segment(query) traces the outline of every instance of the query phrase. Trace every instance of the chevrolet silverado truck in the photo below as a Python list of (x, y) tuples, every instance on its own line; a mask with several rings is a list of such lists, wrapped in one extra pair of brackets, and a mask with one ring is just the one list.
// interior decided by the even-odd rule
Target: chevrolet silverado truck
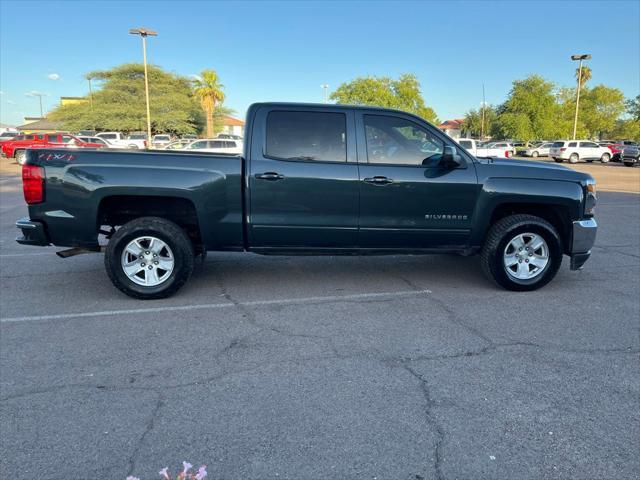
[(528, 291), (544, 286), (557, 274), (564, 254), (570, 257), (570, 269), (580, 269), (589, 257), (598, 227), (593, 217), (596, 200), (595, 181), (588, 175), (555, 164), (475, 157), (432, 125), (411, 114), (381, 108), (277, 103), (260, 103), (249, 107), (243, 155), (231, 155), (181, 151), (76, 151), (43, 149), (28, 151), (22, 175), (29, 216), (16, 222), (22, 233), (16, 242), (27, 245), (72, 247), (57, 254), (64, 257), (87, 251), (103, 251), (106, 271), (113, 284), (127, 295), (142, 299), (163, 298), (175, 293), (190, 278), (196, 257), (210, 251), (243, 251), (261, 254), (302, 255), (455, 253), (466, 255), (480, 254), (482, 268), (491, 281), (509, 290)]

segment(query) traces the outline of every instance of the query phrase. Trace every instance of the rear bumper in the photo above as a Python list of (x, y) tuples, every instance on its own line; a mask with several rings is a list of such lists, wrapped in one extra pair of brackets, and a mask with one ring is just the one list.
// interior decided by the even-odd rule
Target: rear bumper
[(570, 266), (571, 270), (580, 270), (589, 258), (591, 253), (591, 249), (595, 242), (597, 231), (597, 224), (594, 218), (573, 221), (572, 238), (571, 246), (569, 254), (571, 259)]
[(31, 221), (27, 216), (16, 221), (16, 227), (21, 230), (22, 234), (15, 239), (19, 244), (37, 246), (46, 246), (50, 244), (46, 232), (44, 224), (36, 221)]
[(626, 156), (628, 157), (622, 156), (621, 158), (623, 162), (632, 163), (638, 163), (640, 162), (640, 158), (638, 157), (632, 157)]

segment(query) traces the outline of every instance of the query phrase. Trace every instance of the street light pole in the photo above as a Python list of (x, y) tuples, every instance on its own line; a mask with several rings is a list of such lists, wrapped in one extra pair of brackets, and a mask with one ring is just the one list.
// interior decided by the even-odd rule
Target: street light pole
[(481, 139), (484, 140), (484, 133), (485, 113), (485, 104), (486, 106), (485, 97), (485, 89), (484, 82), (482, 87), (483, 93), (482, 109), (481, 128)]
[(147, 63), (146, 44), (146, 40), (147, 36), (157, 36), (157, 32), (143, 28), (137, 29), (130, 29), (129, 34), (139, 35), (142, 37), (143, 53), (144, 72), (145, 86), (146, 108), (147, 122), (147, 136), (148, 134), (147, 142), (151, 143), (151, 123), (150, 112), (149, 93), (148, 74)]
[(576, 106), (575, 111), (573, 131), (573, 135), (572, 139), (575, 140), (577, 131), (577, 124), (579, 107), (579, 103), (581, 87), (582, 66), (583, 60), (587, 60), (591, 58), (591, 54), (585, 54), (581, 55), (572, 55), (570, 60), (574, 61), (579, 60), (579, 66), (578, 79), (576, 99)]
[(321, 87), (324, 91), (324, 103), (327, 104), (328, 102), (328, 91), (329, 85), (327, 84), (322, 84)]

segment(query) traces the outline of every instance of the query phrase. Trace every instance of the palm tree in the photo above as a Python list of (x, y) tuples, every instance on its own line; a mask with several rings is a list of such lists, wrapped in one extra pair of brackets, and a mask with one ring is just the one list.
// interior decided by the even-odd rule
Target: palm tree
[(202, 107), (206, 115), (207, 137), (212, 138), (214, 134), (214, 111), (217, 105), (224, 101), (225, 95), (223, 91), (225, 85), (219, 84), (219, 78), (216, 72), (212, 70), (205, 70), (201, 72), (200, 78), (193, 79), (194, 93), (199, 100)]
[(575, 76), (577, 82), (579, 78), (580, 78), (580, 88), (584, 87), (587, 81), (589, 81), (592, 77), (592, 72), (589, 66), (584, 65), (586, 66), (582, 66), (582, 70), (581, 79), (580, 76), (579, 67), (576, 69)]

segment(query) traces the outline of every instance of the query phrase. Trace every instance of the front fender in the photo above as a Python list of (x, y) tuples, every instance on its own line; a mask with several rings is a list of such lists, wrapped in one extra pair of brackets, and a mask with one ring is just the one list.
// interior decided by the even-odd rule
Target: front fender
[(494, 211), (502, 205), (513, 204), (536, 206), (558, 206), (563, 207), (569, 211), (572, 220), (580, 219), (583, 197), (583, 190), (579, 183), (567, 181), (509, 178), (489, 178), (483, 185), (476, 204), (470, 245), (475, 246), (482, 245)]

